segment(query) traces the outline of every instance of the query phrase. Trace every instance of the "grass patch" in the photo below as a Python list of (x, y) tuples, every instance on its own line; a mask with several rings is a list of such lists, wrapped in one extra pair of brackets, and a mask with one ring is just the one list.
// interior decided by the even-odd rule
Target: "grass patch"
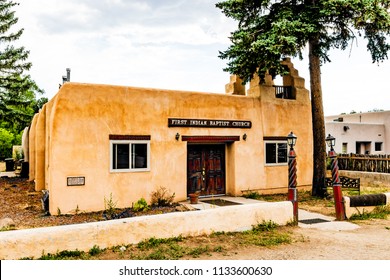
[(252, 191), (248, 191), (248, 192), (243, 194), (242, 196), (245, 198), (250, 199), (257, 199), (257, 200), (261, 199), (262, 195), (261, 196), (258, 192)]
[(268, 247), (270, 246), (274, 246), (282, 244), (288, 244), (292, 242), (292, 239), (289, 233), (277, 231), (278, 225), (272, 221), (265, 221), (257, 225), (253, 226), (252, 230), (246, 231), (242, 233), (242, 237), (241, 244), (260, 246)]
[(253, 226), (252, 231), (255, 232), (273, 231), (274, 230), (278, 227), (278, 224), (270, 220), (271, 221), (264, 221), (260, 224)]
[(354, 214), (348, 219), (353, 220), (361, 220), (380, 219), (387, 219), (388, 215), (390, 215), (390, 206), (388, 205), (386, 206), (379, 206), (375, 207), (373, 211), (370, 212), (364, 211), (362, 213), (356, 214)]
[(141, 241), (141, 242), (137, 244), (137, 248), (142, 249), (140, 250), (145, 250), (158, 247), (159, 246), (162, 244), (170, 244), (179, 242), (183, 241), (184, 238), (181, 236), (177, 236), (179, 237), (165, 238), (155, 238), (153, 237), (144, 241)]
[[(233, 252), (242, 245), (247, 246), (263, 246), (268, 247), (291, 243), (293, 238), (291, 232), (287, 232), (286, 227), (281, 227), (271, 221), (265, 221), (252, 227), (252, 229), (244, 232), (215, 232), (209, 235), (198, 236), (194, 237), (182, 237), (182, 236), (167, 238), (150, 238), (133, 245), (125, 245), (117, 246), (107, 249), (102, 249), (96, 245), (86, 252), (77, 250), (71, 251), (66, 250), (53, 254), (42, 254), (39, 260), (65, 260), (112, 259), (147, 260), (172, 260), (198, 258), (215, 254), (227, 255)], [(24, 258), (28, 260), (34, 258)]]
[(102, 253), (103, 251), (104, 253), (104, 249), (101, 249), (99, 246), (95, 245), (88, 251), (90, 252), (88, 252), (90, 256), (96, 256)]
[(82, 259), (86, 259), (86, 258), (88, 254), (84, 252), (77, 250), (68, 251), (70, 250), (65, 250), (55, 254), (47, 253), (49, 254), (44, 254), (37, 260), (69, 260)]

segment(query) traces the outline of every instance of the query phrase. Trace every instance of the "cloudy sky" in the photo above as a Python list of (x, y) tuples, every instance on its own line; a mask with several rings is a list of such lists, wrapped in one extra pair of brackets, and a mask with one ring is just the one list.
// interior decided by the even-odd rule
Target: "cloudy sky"
[[(56, 94), (67, 68), (71, 68), (71, 81), (78, 82), (109, 84), (223, 93), (225, 84), (229, 82), (229, 74), (223, 71), (226, 62), (218, 58), (218, 51), (226, 50), (229, 45), (228, 34), (235, 29), (235, 23), (225, 17), (215, 6), (216, 0), (45, 0), (15, 0), (21, 4), (16, 9), (16, 15), (19, 19), (18, 27), (23, 27), (25, 31), (19, 42), (30, 51), (29, 59), (33, 64), (30, 74), (40, 87), (45, 90), (45, 95), (50, 98)], [(322, 69), (322, 75), (325, 115), (331, 115), (354, 110), (365, 112), (374, 109), (390, 110), (390, 74), (390, 60), (378, 65), (372, 63), (363, 41), (351, 46), (351, 51), (334, 51), (330, 53), (332, 62), (324, 65)], [(308, 60), (293, 59), (294, 64), (306, 81), (306, 87), (309, 89)]]

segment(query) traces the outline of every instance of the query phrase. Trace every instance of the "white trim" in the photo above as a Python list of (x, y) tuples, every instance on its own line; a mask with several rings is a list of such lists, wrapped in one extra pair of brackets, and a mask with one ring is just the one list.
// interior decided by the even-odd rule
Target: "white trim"
[[(149, 172), (151, 163), (150, 162), (150, 140), (110, 140), (110, 157), (109, 159), (110, 173), (114, 173), (145, 172)], [(113, 166), (113, 158), (114, 152), (113, 148), (115, 144), (128, 144), (129, 146), (129, 168), (125, 169), (115, 169)], [(146, 144), (147, 146), (147, 167), (145, 168), (131, 168), (132, 162), (131, 158), (133, 153), (131, 148), (132, 144)]]

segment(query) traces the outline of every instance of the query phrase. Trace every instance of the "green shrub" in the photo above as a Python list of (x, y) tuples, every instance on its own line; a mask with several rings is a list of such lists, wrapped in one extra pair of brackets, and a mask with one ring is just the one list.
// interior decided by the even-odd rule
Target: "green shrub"
[(133, 210), (136, 212), (145, 211), (147, 211), (149, 208), (148, 204), (144, 198), (139, 199), (137, 202), (135, 202), (133, 206)]
[(278, 224), (277, 224), (271, 220), (267, 221), (264, 221), (261, 223), (253, 226), (252, 229), (253, 231), (262, 232), (268, 231), (272, 231), (278, 227)]
[(104, 251), (104, 249), (101, 249), (99, 246), (95, 245), (89, 250), (89, 255), (94, 256), (98, 255)]
[(104, 201), (105, 209), (106, 213), (111, 216), (114, 214), (115, 214), (115, 210), (117, 205), (117, 201), (114, 201), (112, 195), (112, 193), (110, 193), (110, 195), (109, 199), (106, 199), (106, 197), (104, 197)]
[(172, 205), (173, 202), (175, 197), (175, 193), (171, 194), (168, 189), (167, 189), (164, 187), (159, 187), (156, 191), (152, 192), (151, 197), (151, 204), (160, 207), (168, 206)]
[(242, 195), (244, 197), (248, 199), (257, 199), (257, 200), (261, 198), (261, 196), (258, 192), (252, 191), (249, 190), (248, 192)]

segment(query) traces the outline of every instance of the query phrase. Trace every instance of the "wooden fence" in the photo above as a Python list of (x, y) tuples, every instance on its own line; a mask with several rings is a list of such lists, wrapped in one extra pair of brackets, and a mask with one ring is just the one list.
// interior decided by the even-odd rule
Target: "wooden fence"
[(358, 171), (369, 172), (390, 173), (390, 155), (371, 155), (349, 154), (338, 154), (338, 164), (340, 170), (345, 170)]

